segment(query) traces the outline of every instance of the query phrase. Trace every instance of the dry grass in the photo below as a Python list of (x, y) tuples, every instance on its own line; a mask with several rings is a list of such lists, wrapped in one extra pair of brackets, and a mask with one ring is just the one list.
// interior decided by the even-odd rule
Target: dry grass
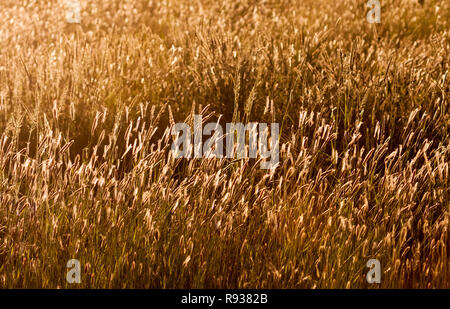
[[(218, 1), (214, 0), (121, 0), (83, 1), (82, 25), (78, 28), (65, 27), (63, 10), (58, 1), (2, 0), (0, 6), (0, 241), (0, 287), (217, 288), (367, 288), (365, 263), (372, 257), (382, 261), (382, 288), (450, 288), (449, 190), (449, 35), (450, 5), (448, 1), (425, 1), (423, 7), (415, 1), (382, 0), (382, 24), (367, 24), (365, 1), (269, 0)], [(275, 172), (260, 170), (257, 160), (173, 159), (170, 154), (169, 106), (175, 121), (190, 121), (193, 113), (202, 113), (204, 121), (233, 120), (281, 123), (280, 165)], [(66, 284), (66, 262), (74, 257), (83, 264), (82, 282), (79, 286)]]

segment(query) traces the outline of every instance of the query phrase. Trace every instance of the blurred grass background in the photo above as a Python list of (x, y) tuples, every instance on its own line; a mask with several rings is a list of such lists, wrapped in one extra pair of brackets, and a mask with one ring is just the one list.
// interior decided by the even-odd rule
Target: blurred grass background
[[(366, 1), (252, 0), (233, 1), (185, 0), (148, 1), (128, 0), (82, 1), (81, 26), (66, 25), (64, 7), (60, 1), (2, 1), (0, 5), (0, 145), (0, 287), (213, 288), (367, 288), (365, 264), (372, 257), (382, 261), (382, 288), (449, 288), (449, 139), (448, 86), (450, 2), (446, 1), (381, 1), (381, 24), (368, 24)], [(257, 160), (174, 160), (169, 151), (172, 140), (168, 130), (172, 122), (191, 121), (195, 112), (208, 121), (277, 122), (281, 123), (281, 164), (274, 173), (260, 170)], [(83, 266), (81, 286), (66, 284), (66, 262), (75, 257)]]

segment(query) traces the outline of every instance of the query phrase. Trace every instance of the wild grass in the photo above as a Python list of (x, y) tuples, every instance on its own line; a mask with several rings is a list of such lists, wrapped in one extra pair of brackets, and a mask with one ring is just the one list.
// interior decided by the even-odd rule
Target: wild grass
[[(73, 28), (65, 24), (63, 7), (59, 1), (2, 0), (0, 4), (0, 227), (0, 288), (450, 288), (449, 187), (449, 37), (450, 3), (446, 1), (382, 1), (382, 24), (368, 24), (366, 19), (365, 1), (259, 0), (226, 1), (198, 0), (122, 0), (82, 1), (82, 26)], [(202, 113), (204, 121), (280, 122), (280, 166), (273, 172), (260, 169), (258, 160), (202, 159), (174, 159), (169, 151), (173, 138), (169, 132), (172, 122), (191, 121), (194, 113)], [(69, 285), (66, 281), (68, 259), (79, 259), (82, 265), (82, 284)], [(369, 285), (366, 281), (368, 259), (380, 259), (382, 270), (381, 285)]]

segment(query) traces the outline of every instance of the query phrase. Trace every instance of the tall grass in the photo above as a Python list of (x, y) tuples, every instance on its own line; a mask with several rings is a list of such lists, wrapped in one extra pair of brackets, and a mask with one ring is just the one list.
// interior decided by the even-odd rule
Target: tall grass
[[(450, 288), (449, 192), (449, 28), (449, 1), (426, 1), (423, 6), (414, 1), (382, 1), (382, 24), (367, 24), (365, 1), (255, 0), (230, 1), (192, 0), (139, 1), (135, 0), (82, 1), (82, 25), (65, 26), (63, 5), (59, 1), (4, 0), (0, 2), (0, 115), (0, 287), (95, 288), (373, 288), (366, 281), (366, 262), (373, 257), (382, 261), (382, 288)], [(174, 159), (169, 151), (173, 139), (169, 129), (174, 122), (192, 122), (193, 113), (202, 114), (204, 121), (280, 122), (281, 126), (280, 166), (273, 172), (259, 169), (258, 160), (202, 159)], [(82, 284), (70, 285), (65, 281), (68, 259), (79, 259), (82, 265)]]

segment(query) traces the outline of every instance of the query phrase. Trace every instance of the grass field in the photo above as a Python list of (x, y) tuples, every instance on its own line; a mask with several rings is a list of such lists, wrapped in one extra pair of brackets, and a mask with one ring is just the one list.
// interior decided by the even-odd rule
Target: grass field
[[(0, 0), (0, 287), (10, 288), (450, 288), (449, 175), (450, 139), (449, 93), (450, 1), (381, 0), (381, 24), (368, 24), (366, 1), (288, 0), (114, 0), (82, 1), (82, 25), (66, 24), (64, 6), (59, 1)], [(169, 151), (173, 140), (170, 129), (175, 122), (192, 123), (193, 114), (202, 114), (203, 121), (280, 123), (280, 164), (274, 171), (260, 169), (258, 159), (175, 159)], [(66, 283), (67, 260), (78, 259), (82, 265), (81, 284)], [(367, 284), (367, 261), (374, 258), (381, 262), (382, 284)]]

